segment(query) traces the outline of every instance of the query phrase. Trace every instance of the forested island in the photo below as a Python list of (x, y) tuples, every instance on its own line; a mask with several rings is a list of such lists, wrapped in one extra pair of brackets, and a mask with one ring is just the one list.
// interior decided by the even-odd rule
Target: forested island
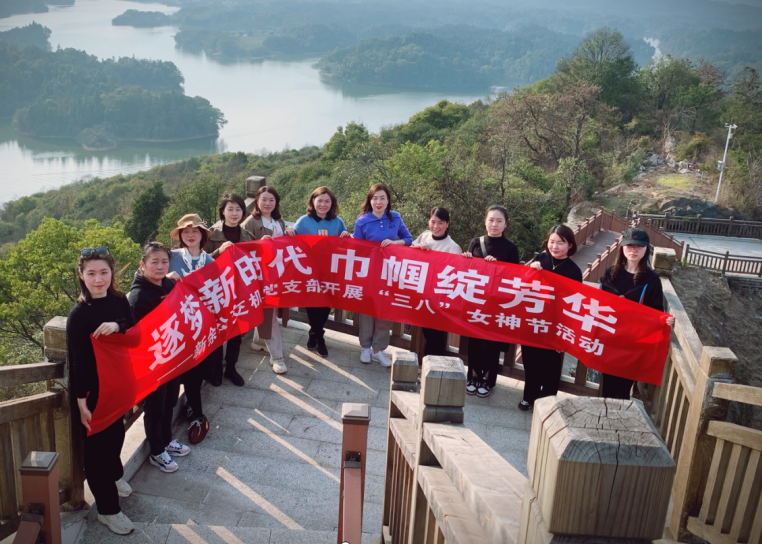
[(49, 11), (48, 5), (65, 5), (69, 6), (74, 5), (75, 0), (2, 0), (0, 3), (0, 18), (8, 17), (19, 14), (36, 13), (45, 13)]
[[(173, 62), (134, 59), (127, 57), (101, 60), (83, 51), (72, 49), (49, 50), (36, 47), (20, 47), (0, 40), (0, 81), (6, 82), (0, 86), (3, 98), (0, 102), (0, 117), (10, 117), (14, 128), (29, 136), (75, 138), (87, 149), (107, 149), (116, 146), (119, 140), (169, 141), (219, 135), (219, 129), (226, 123), (223, 113), (203, 98), (185, 96), (182, 86), (185, 79)], [(51, 32), (38, 24), (2, 33), (11, 36), (18, 42), (28, 42), (42, 31), (47, 37)]]
[(29, 45), (33, 45), (46, 50), (50, 48), (49, 40), (51, 33), (50, 29), (34, 22), (24, 27), (17, 27), (6, 31), (0, 32), (0, 40), (21, 47)]
[(165, 13), (152, 11), (143, 11), (130, 9), (112, 19), (112, 24), (116, 26), (129, 26), (141, 28), (148, 28), (164, 26), (171, 24), (171, 17)]

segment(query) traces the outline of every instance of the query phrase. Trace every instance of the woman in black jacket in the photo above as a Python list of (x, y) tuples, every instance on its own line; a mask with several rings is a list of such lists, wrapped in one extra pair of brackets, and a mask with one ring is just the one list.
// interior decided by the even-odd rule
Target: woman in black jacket
[[(660, 311), (664, 311), (663, 298), (663, 292), (659, 276), (649, 266), (650, 248), (650, 241), (647, 232), (638, 228), (630, 228), (623, 233), (623, 238), (619, 246), (616, 263), (605, 271), (601, 281), (601, 289)], [(630, 400), (630, 393), (634, 380), (603, 373), (602, 376), (601, 397)], [(668, 325), (673, 326), (675, 318), (671, 316), (666, 320)]]
[[(178, 399), (181, 378), (177, 377), (162, 385), (146, 397), (144, 407), (144, 426), (150, 449), (149, 462), (165, 473), (175, 472), (179, 467), (172, 457), (181, 457), (189, 454), (190, 448), (171, 438), (171, 430), (173, 410)], [(157, 242), (150, 242), (143, 249), (140, 267), (136, 273), (128, 297), (135, 319), (139, 321), (159, 305), (174, 287), (175, 282), (167, 277), (171, 253), (168, 248)]]
[[(485, 220), (487, 235), (473, 239), (463, 256), (467, 258), (477, 257), (482, 258), (487, 262), (503, 262), (519, 264), (519, 254), (517, 246), (503, 235), (508, 223), (508, 212), (503, 206), (493, 205), (488, 208)], [(500, 353), (504, 348), (503, 342), (474, 338), (469, 338), (468, 345), (468, 363), (469, 369), (467, 387), (467, 393), (471, 395), (475, 394), (480, 397), (487, 397), (496, 384), (497, 375), (499, 370), (499, 361)]]
[[(564, 359), (564, 352), (551, 349), (546, 349), (529, 346), (522, 346), (522, 358), (525, 374), (525, 384), (523, 398), (517, 407), (523, 411), (530, 410), (537, 399), (558, 394)], [(543, 251), (527, 265), (538, 270), (545, 270), (582, 283), (582, 271), (570, 258), (576, 253), (577, 247), (573, 231), (567, 225), (556, 225), (548, 231), (543, 246)]]
[(114, 268), (114, 261), (106, 246), (81, 249), (78, 265), (78, 273), (81, 292), (67, 319), (66, 331), (71, 372), (71, 385), (77, 401), (84, 439), (84, 470), (90, 488), (96, 500), (98, 511), (98, 521), (104, 524), (114, 533), (123, 535), (131, 533), (134, 529), (132, 522), (120, 509), (119, 497), (128, 497), (133, 491), (123, 478), (124, 473), (120, 455), (125, 437), (124, 421), (120, 418), (105, 429), (91, 436), (87, 436), (99, 396), (99, 383), (97, 365), (90, 335), (95, 338), (125, 331), (135, 324), (127, 298), (117, 289)]

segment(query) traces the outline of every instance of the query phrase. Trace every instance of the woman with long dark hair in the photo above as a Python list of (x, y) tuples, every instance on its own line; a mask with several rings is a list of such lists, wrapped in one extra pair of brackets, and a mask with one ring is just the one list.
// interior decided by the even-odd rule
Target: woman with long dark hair
[(99, 383), (97, 366), (90, 334), (95, 338), (117, 333), (123, 333), (135, 324), (130, 306), (125, 296), (119, 290), (116, 283), (114, 260), (106, 246), (81, 249), (78, 264), (80, 294), (68, 317), (66, 329), (71, 373), (71, 385), (80, 413), (81, 428), (84, 438), (84, 471), (98, 508), (98, 521), (104, 524), (114, 533), (124, 535), (131, 533), (134, 529), (132, 522), (121, 510), (118, 498), (130, 496), (132, 490), (125, 480), (120, 455), (125, 436), (124, 422), (120, 418), (100, 432), (87, 437), (94, 410), (99, 400)]
[[(429, 230), (425, 231), (412, 243), (411, 247), (431, 251), (437, 251), (459, 255), (463, 253), (461, 248), (449, 235), (450, 216), (448, 209), (441, 207), (434, 207), (430, 212), (428, 222)], [(447, 341), (448, 333), (437, 329), (421, 328), (425, 340), (424, 355), (447, 356)]]
[[(246, 207), (244, 200), (238, 195), (234, 193), (229, 193), (222, 196), (218, 206), (218, 212), (220, 220), (210, 227), (211, 233), (203, 249), (216, 259), (228, 248), (237, 243), (255, 240), (250, 232), (243, 228), (240, 223), (245, 213)], [(239, 357), (242, 340), (240, 335), (227, 339), (224, 357), (226, 364), (224, 376), (237, 386), (243, 386), (245, 382), (242, 376), (237, 372), (236, 367)], [(210, 384), (218, 388), (222, 383), (223, 375), (222, 360), (223, 347), (221, 346), (209, 355)]]
[[(146, 397), (144, 407), (144, 426), (150, 449), (149, 462), (165, 473), (171, 473), (177, 471), (179, 467), (172, 457), (181, 457), (190, 454), (190, 448), (172, 438), (172, 421), (173, 411), (178, 399), (181, 380), (179, 376), (159, 387)], [(174, 288), (175, 281), (167, 277), (171, 255), (170, 249), (158, 242), (150, 242), (143, 249), (139, 268), (130, 289), (128, 299), (135, 318), (138, 322), (155, 309)]]
[[(467, 251), (463, 255), (467, 258), (477, 257), (482, 258), (487, 262), (503, 262), (519, 264), (519, 254), (517, 246), (506, 238), (504, 234), (508, 224), (508, 212), (503, 206), (493, 205), (488, 208), (485, 219), (486, 235), (472, 240)], [(469, 337), (468, 346), (468, 364), (469, 368), (467, 386), (467, 394), (488, 397), (496, 384), (499, 367), (499, 359), (503, 346), (502, 342)]]
[[(391, 244), (410, 246), (412, 242), (412, 237), (398, 212), (392, 211), (391, 206), (391, 196), (389, 188), (383, 184), (376, 184), (370, 187), (362, 206), (362, 213), (354, 224), (353, 238), (379, 242), (383, 248)], [(390, 367), (392, 363), (384, 352), (390, 342), (390, 330), (393, 322), (363, 314), (358, 314), (359, 324), (359, 338), (362, 349), (360, 359), (362, 363), (368, 364), (372, 361), (378, 362), (382, 367)]]
[[(306, 215), (301, 216), (297, 221), (294, 228), (297, 234), (304, 235), (318, 235), (347, 237), (349, 234), (343, 221), (338, 215), (338, 202), (330, 188), (323, 186), (315, 189), (311, 194), (307, 202)], [(316, 351), (322, 357), (327, 357), (328, 353), (324, 338), (324, 327), (330, 313), (330, 308), (325, 307), (306, 308), (310, 329), (308, 334), (307, 349)]]
[[(602, 290), (664, 312), (663, 297), (663, 291), (660, 278), (651, 268), (649, 263), (650, 253), (650, 240), (646, 231), (638, 228), (630, 228), (623, 233), (623, 237), (619, 245), (615, 264), (604, 272), (600, 285)], [(629, 400), (634, 380), (602, 373), (601, 397)], [(668, 325), (673, 326), (675, 318), (671, 315), (667, 320)]]
[[(537, 399), (558, 394), (563, 365), (564, 352), (550, 349), (546, 349), (529, 346), (522, 346), (522, 358), (525, 374), (525, 383), (523, 397), (518, 406), (520, 410), (525, 411), (530, 410)], [(577, 247), (573, 231), (568, 226), (560, 224), (552, 227), (548, 232), (543, 243), (543, 251), (531, 261), (527, 265), (537, 270), (544, 270), (582, 283), (582, 271), (570, 258), (576, 253)]]
[[(268, 186), (262, 186), (257, 192), (254, 199), (252, 212), (242, 224), (242, 228), (256, 240), (267, 240), (285, 235), (294, 236), (295, 232), (293, 227), (287, 226), (281, 215), (279, 206), (281, 197), (275, 188)], [(283, 374), (287, 372), (287, 367), (283, 356), (282, 341), (278, 320), (279, 309), (271, 308), (264, 308), (263, 313), (263, 322), (257, 327), (250, 347), (252, 351), (267, 351), (270, 355), (269, 362), (274, 373)]]

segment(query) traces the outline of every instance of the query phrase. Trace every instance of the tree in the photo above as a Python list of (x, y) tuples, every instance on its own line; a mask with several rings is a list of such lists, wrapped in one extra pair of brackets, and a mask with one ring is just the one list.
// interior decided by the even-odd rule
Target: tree
[(94, 220), (86, 221), (84, 231), (54, 219), (45, 218), (38, 229), (30, 233), (14, 247), (0, 260), (0, 336), (8, 338), (19, 338), (43, 349), (42, 330), (47, 321), (55, 316), (67, 316), (79, 293), (79, 286), (76, 267), (80, 248), (106, 246), (115, 259), (119, 282), (123, 290), (127, 288), (140, 259), (140, 246), (127, 237), (119, 225), (112, 227), (104, 227)]
[(671, 109), (676, 106), (675, 99), (689, 88), (700, 83), (702, 79), (689, 59), (675, 59), (668, 55), (664, 55), (650, 62), (641, 70), (640, 78), (646, 90), (651, 106), (658, 110)]
[(169, 202), (169, 197), (164, 193), (162, 181), (156, 181), (154, 184), (140, 194), (133, 205), (132, 211), (132, 215), (125, 225), (125, 231), (130, 238), (137, 243), (143, 245), (147, 243), (156, 232), (163, 211)]
[(362, 124), (351, 122), (347, 124), (346, 129), (340, 126), (328, 142), (324, 145), (321, 161), (333, 162), (339, 160), (345, 160), (349, 158), (356, 147), (360, 144), (369, 141), (369, 135), (366, 127)]
[(725, 123), (735, 123), (738, 127), (733, 139), (733, 144), (748, 151), (759, 150), (762, 146), (762, 80), (759, 74), (755, 69), (747, 67), (735, 81), (732, 95), (728, 101), (726, 110), (721, 117)]
[(221, 197), (229, 188), (219, 175), (208, 172), (202, 171), (191, 176), (189, 183), (182, 187), (173, 194), (169, 204), (165, 207), (160, 219), (156, 239), (166, 244), (172, 243), (169, 234), (172, 229), (176, 228), (178, 220), (183, 216), (190, 213), (196, 213), (210, 226), (219, 220), (217, 206)]

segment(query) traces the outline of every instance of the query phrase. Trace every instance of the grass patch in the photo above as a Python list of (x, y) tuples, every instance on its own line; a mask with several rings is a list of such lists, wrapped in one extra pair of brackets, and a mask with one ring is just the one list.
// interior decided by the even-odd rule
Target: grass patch
[(657, 184), (665, 187), (669, 187), (678, 189), (689, 190), (697, 185), (692, 178), (695, 176), (681, 175), (668, 175), (658, 178)]

